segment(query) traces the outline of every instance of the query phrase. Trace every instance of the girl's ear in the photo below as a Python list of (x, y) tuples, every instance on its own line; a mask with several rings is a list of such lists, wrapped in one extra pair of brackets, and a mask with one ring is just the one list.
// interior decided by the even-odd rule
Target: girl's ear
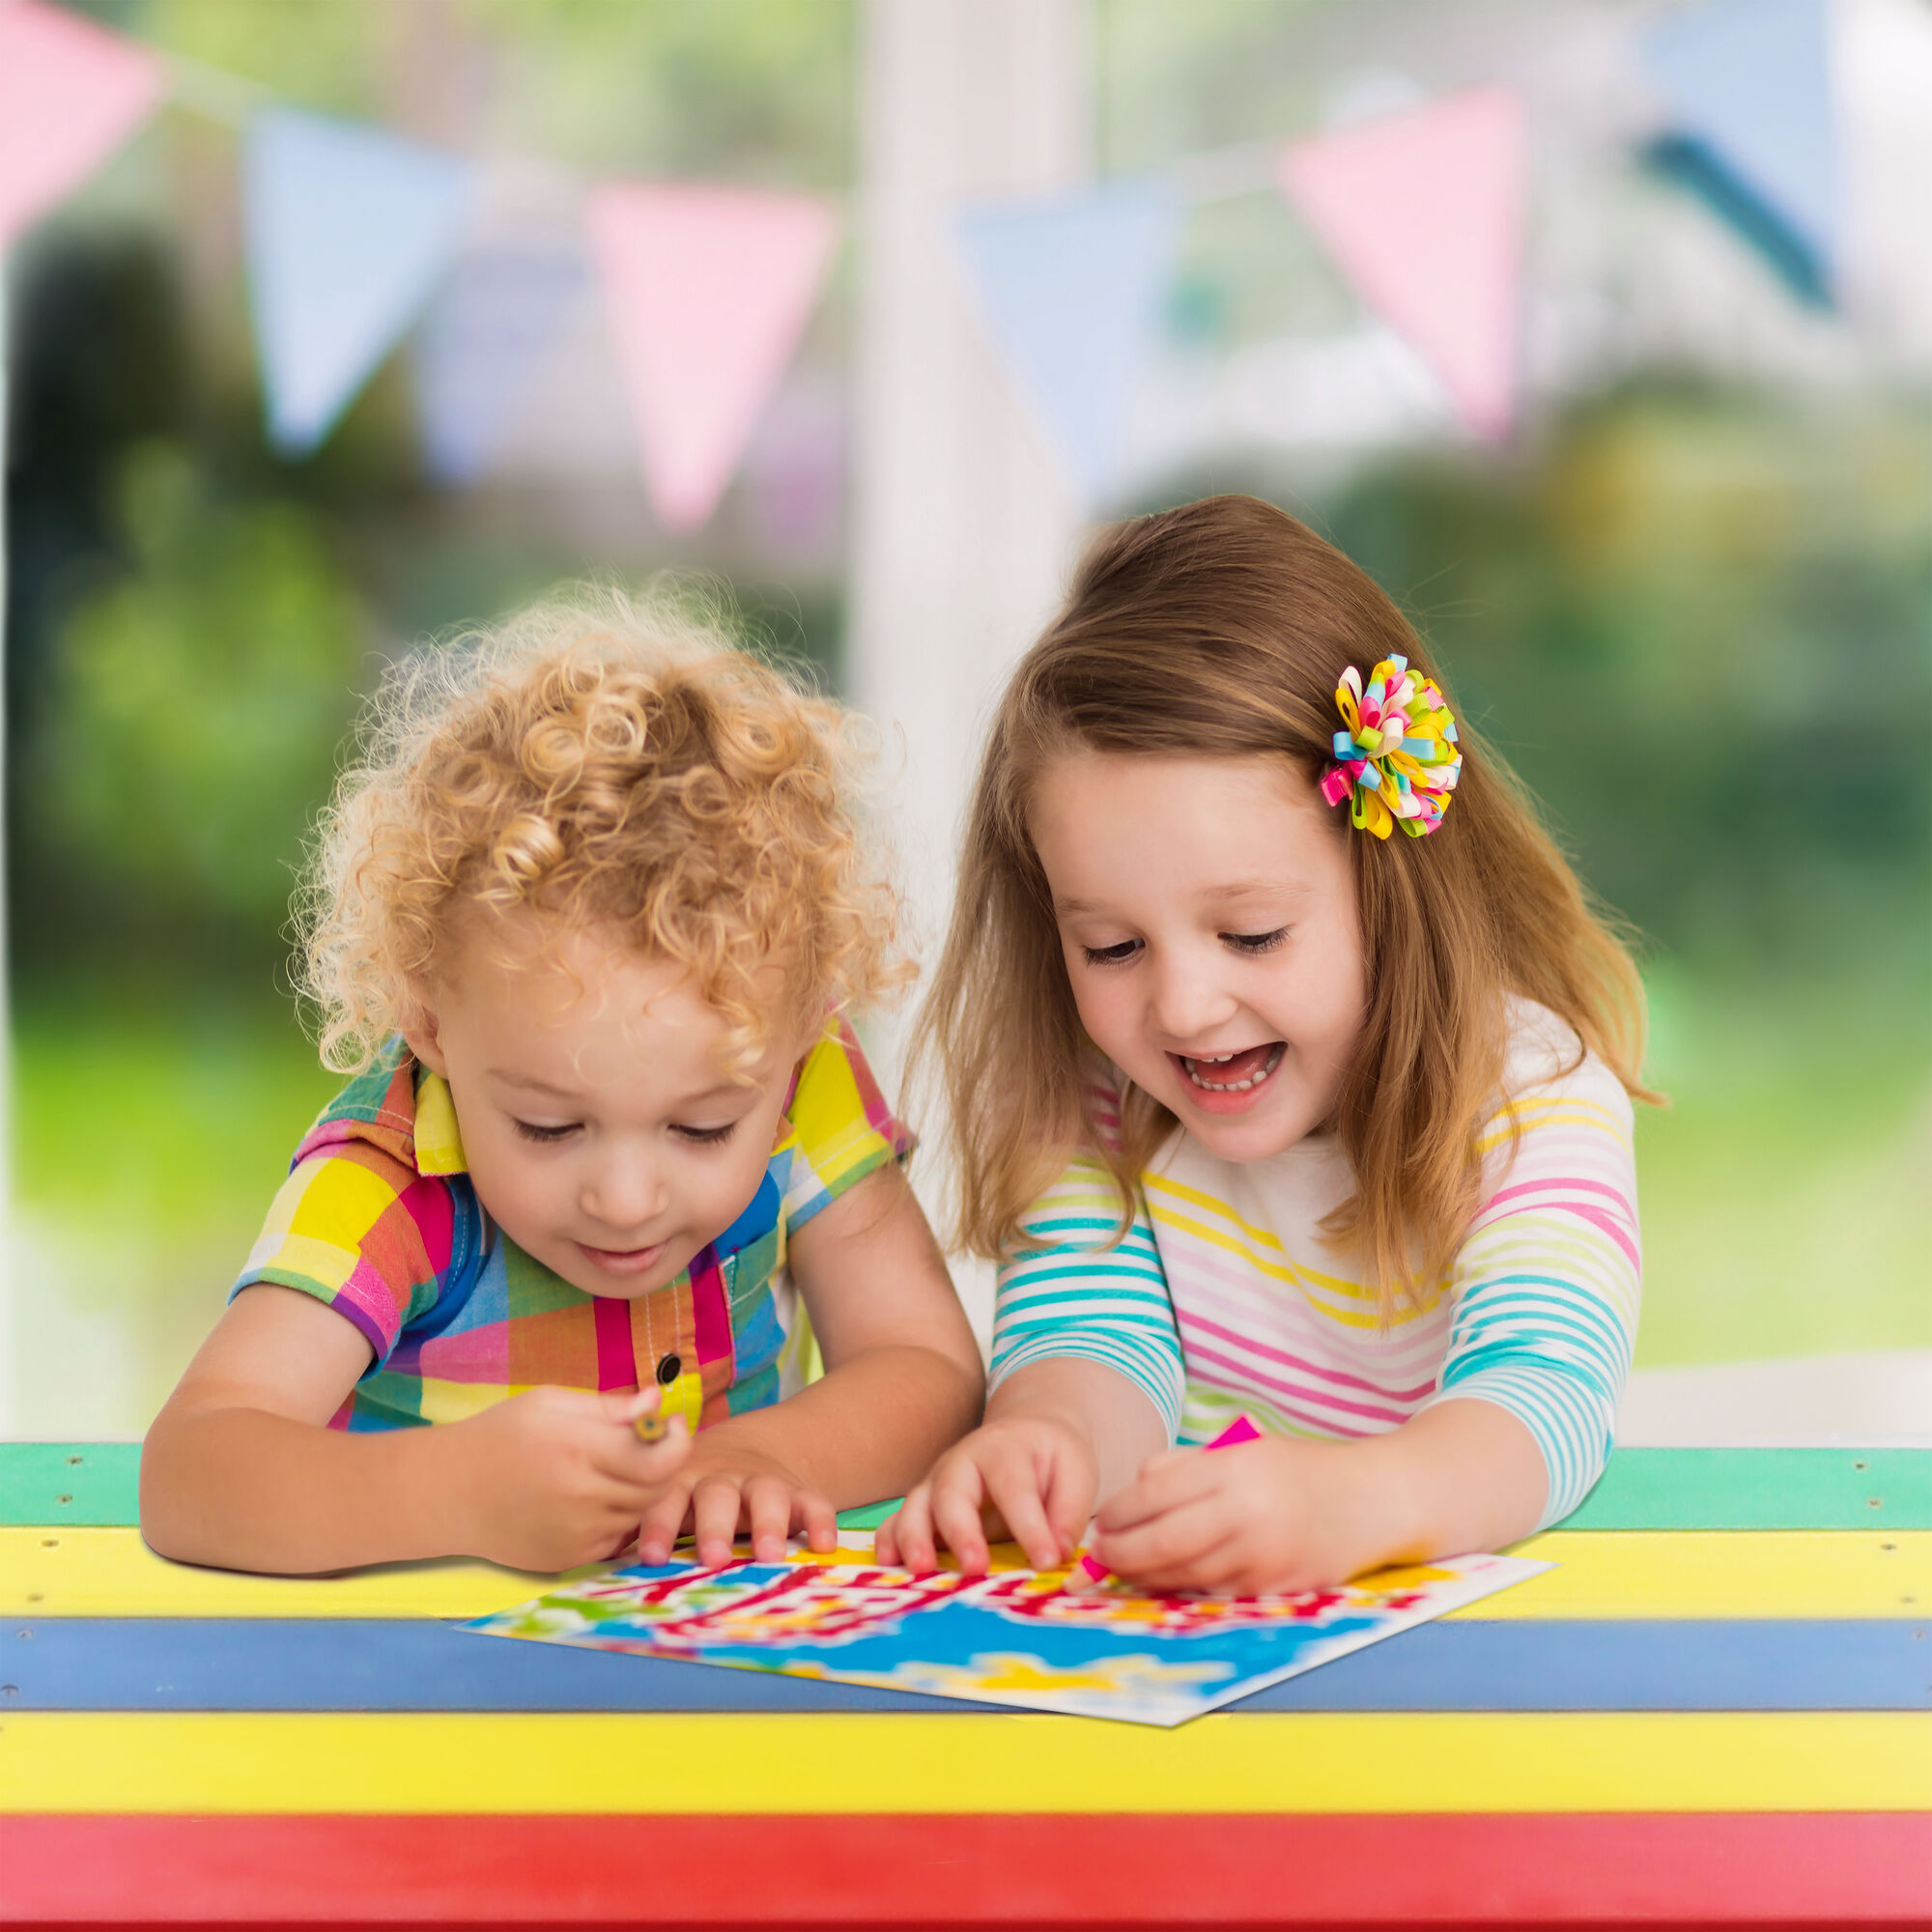
[(439, 1018), (435, 1011), (425, 1004), (418, 1004), (413, 1023), (401, 1029), (404, 1042), (417, 1060), (440, 1077), (447, 1078), (447, 1061), (440, 1040)]

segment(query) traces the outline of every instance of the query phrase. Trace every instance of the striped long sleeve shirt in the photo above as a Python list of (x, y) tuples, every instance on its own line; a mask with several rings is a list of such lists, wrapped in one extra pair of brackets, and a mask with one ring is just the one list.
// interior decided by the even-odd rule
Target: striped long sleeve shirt
[[(1641, 1273), (1630, 1102), (1618, 1079), (1547, 1009), (1517, 1001), (1504, 1100), (1479, 1141), (1485, 1164), (1482, 1198), (1446, 1278), (1383, 1321), (1375, 1293), (1321, 1240), (1321, 1222), (1353, 1191), (1353, 1179), (1335, 1137), (1315, 1134), (1264, 1162), (1225, 1162), (1179, 1131), (1142, 1175), (1126, 1237), (1111, 1246), (1120, 1208), (1105, 1167), (1090, 1153), (1074, 1160), (1022, 1220), (1030, 1244), (1001, 1269), (993, 1355), (994, 1384), (1031, 1361), (1068, 1354), (1102, 1362), (1143, 1389), (1180, 1444), (1208, 1441), (1240, 1411), (1277, 1435), (1344, 1439), (1390, 1430), (1437, 1401), (1479, 1397), (1522, 1420), (1541, 1449), (1549, 1478), (1545, 1524), (1574, 1511), (1604, 1468), (1634, 1342)], [(1109, 1068), (1093, 1099), (1102, 1132), (1118, 1118), (1119, 1076)]]

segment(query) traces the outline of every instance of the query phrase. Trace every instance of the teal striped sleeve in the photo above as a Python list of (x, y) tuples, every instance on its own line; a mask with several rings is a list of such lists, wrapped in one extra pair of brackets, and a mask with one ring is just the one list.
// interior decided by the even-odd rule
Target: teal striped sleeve
[[(1544, 1457), (1549, 1484), (1540, 1528), (1560, 1520), (1577, 1508), (1602, 1472), (1613, 1443), (1616, 1412), (1634, 1349), (1640, 1287), (1640, 1253), (1630, 1101), (1614, 1076), (1594, 1059), (1513, 1103), (1520, 1132), (1514, 1158), (1492, 1177), (1491, 1189), (1456, 1259), (1452, 1283), (1456, 1300), (1448, 1350), (1435, 1401), (1476, 1397), (1505, 1407), (1527, 1426)], [(1490, 1136), (1499, 1156), (1508, 1157), (1505, 1122)]]
[(999, 1273), (990, 1379), (992, 1388), (1022, 1366), (1049, 1358), (1075, 1357), (1095, 1361), (1126, 1378), (1149, 1398), (1162, 1418), (1171, 1445), (1178, 1435), (1184, 1378), (1180, 1347), (1164, 1273), (1143, 1195), (1136, 1187), (1131, 1225), (1119, 1246), (1109, 1246), (1119, 1223), (1118, 1193), (1105, 1166), (1090, 1155), (1076, 1158), (1020, 1222), (1031, 1245), (1007, 1260)]

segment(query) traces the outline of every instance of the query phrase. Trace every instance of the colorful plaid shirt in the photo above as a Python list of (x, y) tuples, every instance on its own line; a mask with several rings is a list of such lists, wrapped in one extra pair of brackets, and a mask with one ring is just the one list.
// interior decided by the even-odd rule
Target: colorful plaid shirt
[(311, 1293), (355, 1325), (375, 1356), (330, 1426), (358, 1431), (459, 1420), (525, 1389), (543, 1384), (623, 1391), (653, 1378), (664, 1390), (666, 1412), (683, 1411), (694, 1428), (772, 1404), (808, 1379), (812, 1342), (786, 1266), (787, 1238), (860, 1179), (911, 1152), (913, 1138), (888, 1110), (850, 1027), (835, 1020), (800, 1064), (762, 1181), (748, 1208), (668, 1286), (633, 1299), (594, 1296), (573, 1287), (512, 1242), (484, 1212), (469, 1177), (448, 1086), (397, 1044), (335, 1096), (304, 1137), (232, 1294), (262, 1282)]

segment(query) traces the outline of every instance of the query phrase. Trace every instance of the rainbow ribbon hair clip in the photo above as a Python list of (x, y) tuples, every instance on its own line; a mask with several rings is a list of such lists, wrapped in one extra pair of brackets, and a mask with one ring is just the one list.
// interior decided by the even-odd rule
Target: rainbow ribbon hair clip
[(1352, 825), (1384, 840), (1398, 822), (1409, 837), (1422, 838), (1438, 827), (1462, 770), (1456, 724), (1437, 686), (1410, 672), (1406, 657), (1398, 655), (1377, 665), (1365, 692), (1358, 669), (1349, 666), (1335, 691), (1337, 707), (1348, 728), (1333, 735), (1336, 762), (1321, 779), (1321, 793), (1332, 807), (1352, 794)]

